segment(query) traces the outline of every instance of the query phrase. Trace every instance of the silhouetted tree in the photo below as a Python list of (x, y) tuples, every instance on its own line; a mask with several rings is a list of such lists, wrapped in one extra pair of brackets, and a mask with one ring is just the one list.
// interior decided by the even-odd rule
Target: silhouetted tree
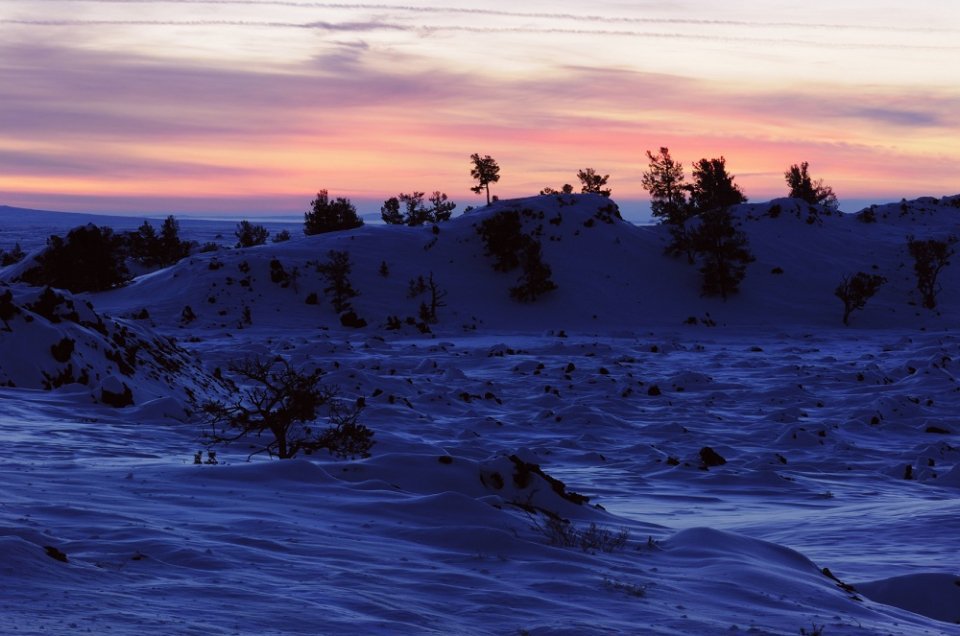
[(456, 203), (450, 201), (445, 193), (438, 191), (434, 191), (429, 199), (431, 206), (428, 211), (427, 222), (436, 223), (447, 221), (451, 218), (453, 210), (457, 207)]
[(651, 215), (663, 223), (674, 225), (683, 225), (691, 215), (691, 211), (688, 205), (687, 196), (688, 189), (685, 180), (682, 164), (674, 161), (670, 155), (668, 147), (661, 147), (659, 153), (655, 155), (649, 149), (646, 153), (649, 160), (649, 169), (643, 173), (641, 184), (651, 195)]
[(265, 244), (269, 235), (269, 231), (264, 226), (257, 224), (252, 224), (247, 220), (243, 220), (236, 226), (235, 235), (238, 241), (234, 247), (241, 248), (246, 248)]
[(272, 240), (273, 243), (278, 243), (285, 242), (291, 239), (291, 235), (288, 230), (284, 229), (277, 233)]
[(522, 230), (519, 213), (514, 210), (508, 210), (491, 216), (480, 223), (477, 231), (484, 243), (486, 254), (493, 257), (495, 261), (493, 266), (495, 271), (509, 272), (520, 265), (519, 255), (526, 243), (525, 235)]
[(694, 263), (694, 256), (686, 223), (696, 213), (689, 204), (687, 196), (690, 187), (684, 183), (685, 179), (682, 164), (673, 160), (667, 147), (661, 147), (658, 154), (646, 151), (649, 162), (648, 170), (643, 173), (641, 184), (651, 195), (651, 215), (662, 223), (669, 226), (671, 241), (664, 251), (673, 256), (685, 254), (689, 263)]
[(936, 306), (936, 297), (942, 287), (936, 281), (943, 268), (950, 264), (950, 259), (955, 253), (954, 245), (958, 242), (957, 236), (951, 236), (944, 240), (932, 239), (920, 240), (908, 235), (908, 250), (914, 261), (914, 269), (917, 280), (917, 288), (923, 299), (923, 306), (933, 310)]
[(398, 197), (392, 197), (387, 199), (381, 207), (381, 217), (384, 223), (390, 225), (401, 225), (405, 223), (405, 219), (400, 209), (400, 201)]
[(160, 234), (156, 231), (149, 221), (144, 221), (135, 232), (128, 232), (123, 235), (130, 257), (146, 266), (158, 266), (163, 267), (171, 265), (188, 256), (195, 244), (189, 241), (181, 241), (179, 234), (179, 224), (172, 215), (166, 218), (161, 225)]
[(836, 210), (838, 206), (838, 201), (831, 187), (824, 185), (822, 179), (813, 181), (808, 172), (809, 163), (805, 161), (798, 165), (794, 163), (784, 174), (786, 182), (790, 190), (788, 196), (794, 198), (798, 198), (808, 203), (816, 205), (822, 205), (832, 210)]
[(551, 280), (552, 270), (548, 264), (543, 261), (541, 243), (529, 236), (519, 258), (522, 271), (518, 284), (510, 289), (510, 296), (523, 302), (533, 302), (540, 296), (557, 288), (555, 282)]
[(418, 226), (428, 223), (437, 223), (449, 220), (456, 204), (449, 201), (447, 195), (439, 191), (435, 191), (428, 200), (430, 204), (429, 208), (424, 205), (425, 192), (416, 191), (411, 194), (402, 193), (397, 196), (386, 200), (381, 208), (381, 217), (386, 224), (405, 224), (409, 226)]
[(190, 251), (194, 244), (189, 241), (181, 241), (179, 233), (179, 225), (174, 216), (168, 215), (161, 225), (160, 234), (158, 238), (159, 242), (157, 260), (159, 265), (164, 266), (172, 265), (189, 255)]
[(843, 325), (849, 325), (849, 317), (853, 310), (862, 310), (866, 303), (879, 289), (886, 281), (885, 277), (860, 271), (852, 276), (844, 276), (834, 293), (844, 304)]
[(565, 184), (559, 189), (555, 189), (549, 186), (545, 187), (538, 193), (541, 195), (568, 195), (573, 193), (573, 186), (570, 184)]
[(135, 232), (131, 232), (127, 236), (128, 249), (130, 257), (137, 261), (146, 265), (151, 265), (155, 264), (159, 257), (160, 249), (160, 243), (155, 229), (149, 221), (144, 221)]
[(486, 190), (487, 205), (490, 205), (491, 201), (490, 191), (489, 187), (490, 183), (498, 182), (500, 178), (499, 174), (500, 168), (496, 161), (489, 154), (481, 158), (479, 154), (475, 153), (470, 156), (473, 163), (471, 171), (471, 176), (479, 183), (470, 190), (478, 194)]
[(333, 202), (329, 198), (327, 189), (318, 191), (316, 198), (310, 204), (311, 210), (304, 214), (304, 235), (311, 235), (357, 228), (364, 224), (350, 200), (339, 196)]
[(691, 246), (701, 262), (700, 271), (702, 275), (702, 294), (710, 296), (719, 296), (725, 300), (732, 294), (738, 291), (740, 283), (745, 276), (747, 265), (755, 259), (750, 252), (746, 235), (736, 229), (728, 207), (711, 209), (698, 215), (699, 224), (693, 229), (690, 236)]
[[(283, 459), (291, 458), (301, 451), (308, 454), (324, 449), (338, 457), (368, 456), (373, 443), (373, 431), (358, 422), (363, 400), (347, 408), (337, 397), (337, 390), (321, 384), (322, 370), (300, 371), (293, 369), (287, 361), (279, 357), (270, 360), (250, 359), (230, 365), (229, 370), (252, 386), (240, 392), (233, 402), (209, 401), (202, 406), (210, 430), (205, 436), (208, 444), (226, 443), (255, 437), (258, 441), (253, 454), (265, 452)], [(318, 411), (327, 406), (329, 427), (317, 426)], [(261, 442), (263, 434), (269, 434), (271, 440)]]
[(745, 203), (747, 199), (738, 185), (734, 184), (734, 176), (727, 173), (725, 162), (725, 157), (702, 159), (694, 164), (692, 171), (693, 182), (689, 188), (690, 196), (689, 202), (697, 215), (707, 211), (727, 208), (734, 205)]
[(415, 191), (411, 194), (400, 194), (399, 199), (404, 211), (404, 220), (408, 226), (418, 226), (423, 224), (427, 219), (427, 210), (423, 204), (425, 192)]
[(330, 250), (328, 254), (328, 262), (317, 264), (317, 270), (329, 285), (323, 290), (330, 298), (334, 309), (338, 314), (350, 310), (351, 306), (350, 300), (360, 294), (354, 289), (348, 278), (352, 268), (348, 251)]
[(486, 219), (480, 224), (477, 230), (484, 242), (486, 254), (495, 258), (494, 271), (509, 272), (521, 266), (522, 272), (518, 284), (510, 289), (511, 297), (523, 301), (535, 301), (539, 296), (556, 288), (556, 284), (551, 280), (552, 270), (542, 259), (542, 247), (538, 240), (522, 231), (522, 225), (519, 212), (515, 210), (501, 212)]
[(429, 293), (428, 301), (422, 301), (419, 311), (420, 319), (426, 323), (436, 323), (438, 320), (438, 309), (446, 306), (444, 300), (447, 296), (447, 292), (441, 288), (434, 278), (433, 271), (428, 275), (428, 279), (418, 275), (417, 279), (410, 279), (408, 287), (408, 298), (415, 298), (424, 293)]
[(75, 292), (101, 291), (122, 285), (130, 279), (130, 274), (124, 263), (124, 253), (123, 240), (114, 234), (111, 228), (90, 224), (71, 229), (65, 237), (49, 236), (46, 249), (36, 258), (38, 265), (23, 273), (19, 280), (32, 285), (46, 285)]
[(596, 193), (609, 198), (613, 190), (604, 187), (609, 179), (609, 175), (600, 176), (593, 168), (587, 168), (578, 171), (577, 176), (582, 185), (581, 193)]

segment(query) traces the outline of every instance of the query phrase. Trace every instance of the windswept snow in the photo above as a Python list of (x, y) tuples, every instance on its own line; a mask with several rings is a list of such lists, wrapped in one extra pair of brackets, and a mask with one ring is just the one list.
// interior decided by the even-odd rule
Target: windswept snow
[[(871, 224), (785, 199), (736, 210), (756, 254), (740, 294), (725, 302), (700, 297), (696, 268), (663, 255), (665, 229), (605, 221), (601, 197), (574, 196), (505, 201), (432, 228), (374, 227), (194, 256), (108, 293), (60, 297), (54, 316), (32, 309), (43, 289), (0, 285), (16, 312), (0, 329), (0, 397), (4, 493), (0, 500), (0, 610), (7, 633), (409, 634), (749, 634), (960, 634), (960, 336), (960, 262), (944, 269), (937, 312), (920, 307), (905, 236), (944, 238), (958, 232), (957, 198), (881, 206)], [(253, 457), (244, 442), (216, 449), (219, 464), (193, 465), (203, 429), (195, 403), (224, 395), (228, 363), (254, 355), (282, 355), (296, 367), (319, 365), (344, 396), (365, 398), (363, 422), (377, 433), (370, 458), (353, 461), (314, 456), (282, 461)], [(495, 272), (475, 228), (481, 220), (504, 209), (524, 210), (524, 231), (539, 237), (558, 289), (527, 305), (509, 298), (518, 272)], [(367, 328), (343, 328), (316, 267), (333, 249), (350, 252), (352, 306)], [(843, 275), (862, 270), (882, 274), (889, 281), (845, 329), (833, 290)], [(409, 281), (431, 273), (447, 294), (428, 335), (414, 324), (423, 295), (409, 296)], [(118, 409), (97, 399), (97, 388), (130, 386), (134, 404)], [(62, 373), (67, 363), (90, 379), (47, 389), (43, 378)], [(138, 361), (130, 374), (116, 359), (131, 347)]]

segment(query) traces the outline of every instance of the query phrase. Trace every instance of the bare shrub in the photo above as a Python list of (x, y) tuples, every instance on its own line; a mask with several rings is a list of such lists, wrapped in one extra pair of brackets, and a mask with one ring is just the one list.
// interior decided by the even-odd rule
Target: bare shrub
[[(256, 439), (253, 454), (265, 452), (283, 459), (291, 458), (301, 451), (306, 454), (325, 449), (337, 458), (368, 456), (373, 443), (373, 431), (358, 422), (364, 404), (362, 399), (349, 407), (337, 398), (337, 388), (322, 385), (323, 370), (302, 371), (293, 369), (286, 360), (279, 358), (269, 359), (247, 359), (231, 365), (228, 369), (250, 386), (239, 391), (235, 400), (229, 403), (222, 401), (208, 401), (202, 406), (206, 421), (210, 428), (205, 437), (208, 444), (228, 443), (245, 439)], [(317, 425), (318, 412), (323, 406), (328, 409), (327, 428)]]

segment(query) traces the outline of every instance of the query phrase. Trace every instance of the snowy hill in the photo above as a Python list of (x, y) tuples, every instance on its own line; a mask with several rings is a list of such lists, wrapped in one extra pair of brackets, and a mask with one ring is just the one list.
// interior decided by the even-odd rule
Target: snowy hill
[[(834, 215), (816, 209), (818, 222), (808, 223), (810, 205), (789, 199), (739, 206), (734, 211), (757, 259), (749, 265), (740, 293), (725, 301), (701, 296), (697, 268), (662, 253), (669, 237), (664, 226), (638, 227), (615, 218), (609, 223), (597, 219), (611, 202), (597, 195), (569, 195), (503, 201), (440, 225), (435, 235), (431, 227), (368, 226), (352, 231), (296, 238), (288, 242), (196, 256), (97, 299), (97, 304), (116, 312), (135, 312), (149, 297), (153, 318), (169, 326), (178, 323), (187, 304), (197, 317), (196, 326), (230, 328), (253, 326), (279, 327), (294, 321), (305, 326), (340, 328), (339, 317), (322, 292), (328, 283), (316, 270), (331, 250), (347, 251), (353, 267), (348, 279), (359, 294), (350, 304), (374, 331), (382, 329), (390, 316), (415, 318), (422, 296), (408, 298), (410, 280), (431, 275), (446, 294), (435, 330), (441, 332), (488, 329), (611, 331), (682, 325), (692, 317), (699, 321), (708, 315), (721, 325), (839, 327), (843, 306), (833, 294), (842, 277), (860, 271), (882, 275), (889, 281), (854, 319), (855, 326), (875, 328), (955, 325), (960, 311), (960, 267), (946, 267), (941, 278), (943, 289), (938, 313), (920, 309), (911, 261), (906, 247), (907, 235), (944, 238), (959, 231), (960, 213), (952, 202), (935, 205), (926, 199), (906, 205), (919, 223), (865, 223), (852, 215)], [(528, 304), (510, 299), (509, 288), (517, 283), (518, 272), (496, 272), (476, 229), (484, 219), (508, 210), (522, 210), (523, 231), (539, 239), (557, 289)], [(305, 304), (311, 293), (317, 295), (317, 306)]]

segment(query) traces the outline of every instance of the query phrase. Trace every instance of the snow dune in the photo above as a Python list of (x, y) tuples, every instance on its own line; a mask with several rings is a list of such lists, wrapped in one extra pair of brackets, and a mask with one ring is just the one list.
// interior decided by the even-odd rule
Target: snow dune
[[(6, 488), (0, 500), (0, 610), (7, 633), (348, 634), (717, 634), (960, 634), (960, 411), (959, 264), (945, 268), (938, 313), (918, 306), (905, 236), (940, 237), (958, 231), (956, 199), (927, 199), (877, 208), (873, 224), (843, 214), (808, 224), (809, 208), (789, 199), (737, 209), (756, 256), (739, 295), (726, 302), (700, 297), (696, 268), (662, 255), (666, 232), (595, 217), (608, 202), (597, 196), (508, 200), (431, 228), (375, 227), (195, 256), (108, 293), (62, 297), (78, 311), (78, 320), (55, 320), (31, 309), (42, 289), (0, 285), (19, 312), (0, 327), (0, 377), (16, 385), (0, 388), (1, 474)], [(202, 425), (187, 413), (198, 399), (224, 395), (214, 370), (246, 356), (276, 354), (298, 365), (320, 365), (345, 396), (365, 396), (364, 423), (377, 432), (371, 458), (347, 462), (320, 455), (285, 461), (252, 458), (243, 443), (217, 449), (218, 464), (193, 465)], [(474, 227), (482, 218), (510, 208), (528, 209), (524, 228), (539, 236), (558, 289), (529, 305), (508, 297), (518, 273), (495, 272)], [(343, 328), (314, 265), (332, 249), (350, 252), (355, 309), (369, 327)], [(421, 299), (408, 297), (408, 281), (432, 273), (448, 295), (430, 335), (404, 323), (398, 331), (384, 328), (388, 316), (415, 316)], [(890, 280), (845, 329), (833, 290), (843, 273), (877, 271)], [(133, 404), (116, 409), (98, 393), (119, 382), (131, 388)], [(61, 374), (67, 363), (90, 379), (44, 390), (44, 375)], [(138, 363), (125, 374), (115, 334), (122, 332)], [(50, 350), (65, 338), (76, 341), (70, 353)]]

